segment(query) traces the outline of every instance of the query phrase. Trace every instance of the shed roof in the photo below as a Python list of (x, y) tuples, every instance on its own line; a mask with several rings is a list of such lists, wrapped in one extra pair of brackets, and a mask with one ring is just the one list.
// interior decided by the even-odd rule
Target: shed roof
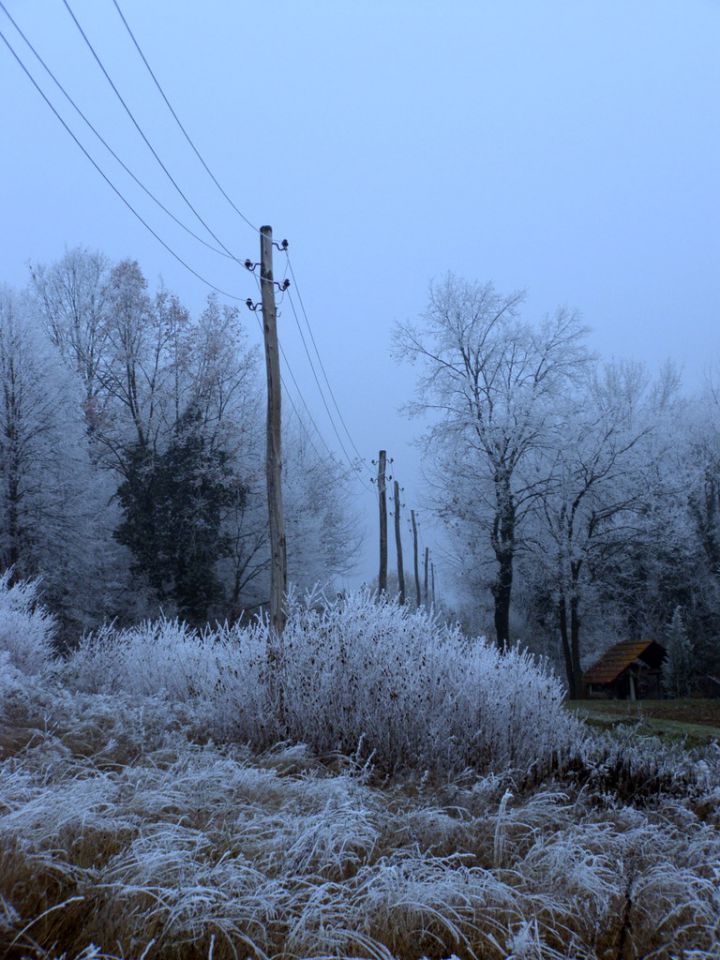
[(584, 673), (583, 679), (585, 683), (607, 684), (612, 682), (650, 647), (657, 642), (653, 640), (643, 640), (641, 641), (627, 641), (621, 642), (608, 649), (598, 661)]

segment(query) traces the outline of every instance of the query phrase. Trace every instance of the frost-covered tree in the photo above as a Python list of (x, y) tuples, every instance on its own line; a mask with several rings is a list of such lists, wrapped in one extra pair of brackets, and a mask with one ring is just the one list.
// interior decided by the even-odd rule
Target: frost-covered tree
[(47, 333), (66, 363), (79, 376), (84, 396), (84, 412), (90, 431), (97, 427), (102, 408), (100, 371), (106, 352), (109, 330), (107, 308), (107, 291), (111, 266), (108, 260), (101, 254), (76, 248), (67, 252), (61, 260), (50, 266), (39, 265), (31, 267), (31, 290), (38, 302), (40, 316)]
[[(55, 347), (47, 340), (34, 312), (32, 302), (4, 288), (0, 295), (0, 566), (23, 578), (42, 576), (44, 597), (67, 619), (84, 622), (88, 597), (83, 586), (89, 578), (89, 561), (94, 552), (89, 546), (98, 533), (103, 491), (93, 476), (78, 394)], [(95, 581), (96, 594), (102, 592), (100, 583)]]
[(642, 525), (637, 522), (647, 498), (646, 467), (649, 449), (644, 448), (652, 430), (641, 406), (648, 386), (643, 370), (635, 365), (614, 363), (589, 370), (582, 385), (566, 398), (545, 448), (537, 453), (539, 475), (549, 478), (535, 504), (531, 562), (545, 582), (545, 590), (555, 609), (556, 623), (571, 698), (579, 697), (581, 682), (581, 626), (584, 602), (605, 565), (626, 554), (629, 546), (641, 535)]
[[(101, 491), (84, 499), (97, 507), (91, 531), (71, 509), (57, 514), (76, 538), (84, 539), (84, 554), (112, 587), (100, 589), (84, 577), (86, 597), (106, 597), (95, 607), (126, 620), (150, 614), (158, 602), (197, 623), (207, 616), (233, 617), (267, 600), (268, 528), (264, 471), (264, 386), (259, 375), (257, 350), (250, 347), (238, 310), (210, 297), (200, 316), (192, 316), (176, 296), (163, 288), (153, 294), (138, 263), (130, 258), (114, 264), (101, 255), (76, 248), (52, 266), (33, 266), (30, 287), (40, 342), (32, 372), (38, 382), (46, 380), (47, 417), (66, 426), (55, 459), (70, 455), (76, 441), (86, 464), (71, 477), (78, 489)], [(346, 566), (356, 541), (346, 520), (346, 497), (336, 464), (319, 456), (289, 431), (285, 446), (286, 512), (292, 576), (303, 585), (326, 580)], [(5, 469), (10, 491), (7, 528), (8, 556), (28, 564), (25, 574), (38, 572), (27, 538), (21, 544), (16, 528), (11, 471)], [(49, 474), (38, 444), (26, 459), (31, 468)], [(52, 392), (59, 376), (68, 389), (62, 403)]]
[(284, 458), (284, 487), (286, 530), (288, 549), (288, 575), (290, 583), (301, 589), (311, 588), (317, 584), (328, 584), (335, 575), (348, 572), (352, 567), (354, 556), (359, 548), (360, 540), (356, 518), (348, 507), (350, 479), (332, 456), (320, 457), (302, 434), (297, 424), (291, 422), (286, 425), (286, 446)]
[(520, 318), (523, 293), (499, 294), (492, 285), (471, 282), (448, 275), (444, 281), (431, 285), (429, 303), (419, 326), (405, 325), (398, 329), (397, 340), (400, 356), (421, 366), (414, 412), (428, 414), (433, 419), (425, 437), (426, 448), (447, 481), (438, 490), (435, 506), (448, 523), (465, 532), (467, 541), (487, 541), (496, 570), (490, 584), (494, 605), (494, 623), (497, 642), (502, 646), (510, 640), (510, 610), (514, 573), (524, 516), (547, 480), (532, 469), (533, 453), (544, 446), (555, 417), (555, 404), (584, 362), (583, 330), (576, 315), (561, 308), (541, 324), (531, 325)]
[(678, 606), (674, 611), (670, 622), (665, 631), (664, 638), (664, 643), (666, 650), (666, 656), (662, 666), (662, 679), (663, 687), (668, 695), (672, 697), (682, 697), (691, 694), (694, 674), (693, 646), (686, 629), (683, 617), (682, 609)]

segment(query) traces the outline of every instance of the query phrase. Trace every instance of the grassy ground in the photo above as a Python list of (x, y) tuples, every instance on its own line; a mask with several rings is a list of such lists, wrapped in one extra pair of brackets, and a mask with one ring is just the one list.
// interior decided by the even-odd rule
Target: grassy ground
[(684, 737), (694, 742), (720, 741), (720, 699), (679, 699), (675, 700), (646, 700), (633, 702), (618, 700), (585, 700), (568, 702), (569, 708), (589, 721), (591, 725), (606, 728), (614, 728), (621, 724), (640, 723), (643, 732), (676, 738)]
[(626, 726), (603, 734), (556, 770), (534, 776), (516, 770), (480, 778), (471, 771), (449, 782), (418, 775), (389, 779), (340, 756), (324, 763), (305, 749), (287, 744), (258, 755), (239, 745), (204, 742), (193, 715), (156, 699), (79, 695), (30, 681), (0, 705), (0, 958), (41, 960), (207, 960), (327, 958), (505, 960), (629, 960), (633, 958), (715, 960), (720, 954), (720, 896), (715, 865), (720, 863), (719, 776), (711, 751), (706, 762), (693, 759), (679, 746), (640, 736)]

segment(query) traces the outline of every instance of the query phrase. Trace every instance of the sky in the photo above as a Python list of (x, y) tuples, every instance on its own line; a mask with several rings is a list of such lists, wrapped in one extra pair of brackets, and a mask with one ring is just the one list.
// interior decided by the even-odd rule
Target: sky
[[(254, 225), (271, 224), (277, 239), (288, 238), (299, 289), (330, 381), (369, 480), (379, 448), (387, 449), (408, 504), (427, 517), (419, 425), (400, 410), (413, 394), (414, 372), (393, 360), (390, 341), (394, 324), (416, 319), (426, 305), (429, 282), (450, 270), (469, 279), (492, 280), (500, 291), (527, 289), (526, 318), (535, 321), (561, 304), (579, 310), (590, 329), (590, 345), (602, 355), (644, 361), (652, 371), (670, 357), (683, 369), (688, 389), (693, 389), (720, 354), (720, 224), (717, 183), (720, 166), (720, 0), (472, 0), (326, 0), (249, 3), (242, 0), (117, 0), (181, 121), (225, 190)], [(197, 312), (209, 291), (140, 224), (86, 160), (0, 42), (0, 282), (23, 286), (29, 262), (51, 262), (76, 245), (138, 260), (152, 285), (161, 280)], [(126, 33), (112, 0), (68, 1), (138, 122), (186, 195), (220, 239), (240, 259), (259, 260), (258, 236), (228, 205), (189, 149)], [(129, 167), (179, 217), (203, 232), (143, 143), (96, 64), (61, 0), (3, 0), (5, 6), (63, 84)], [(0, 10), (0, 28), (109, 177), (167, 244), (200, 274), (243, 300), (257, 294), (251, 276), (232, 260), (205, 249), (157, 210), (78, 121)], [(340, 452), (287, 304), (282, 304), (279, 335), (304, 397), (330, 449)], [(367, 534), (355, 577), (368, 581), (376, 571), (375, 499), (369, 483), (352, 488)], [(433, 546), (433, 531), (426, 521), (423, 537)], [(250, 337), (260, 339), (248, 313)]]

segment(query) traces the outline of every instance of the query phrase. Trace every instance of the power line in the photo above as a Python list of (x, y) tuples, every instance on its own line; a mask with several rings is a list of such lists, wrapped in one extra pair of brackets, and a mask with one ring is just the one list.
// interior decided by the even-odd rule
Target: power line
[[(319, 379), (302, 330), (292, 296), (291, 292), (287, 291), (292, 310), (301, 338), (320, 396), (329, 419), (334, 433), (351, 470), (355, 471), (362, 483), (371, 490), (363, 474), (359, 463), (353, 461), (347, 451), (323, 392)], [(360, 462), (364, 461), (353, 442), (353, 446)]]
[[(141, 223), (170, 254), (198, 279), (225, 297), (239, 301), (243, 299), (222, 289), (201, 275), (176, 253), (156, 232), (144, 219), (109, 178), (78, 138), (63, 118), (32, 75), (4, 33), (0, 29), (0, 37), (29, 80), (68, 134), (97, 171), (120, 199)], [(22, 38), (83, 119), (128, 173), (142, 186), (95, 129), (65, 91), (6, 9), (1, 0), (0, 6)], [(287, 369), (314, 428), (318, 436), (326, 448), (328, 455), (332, 457), (332, 452), (318, 427), (306, 402), (285, 352), (281, 345), (280, 350)], [(309, 442), (320, 460), (321, 456), (298, 411), (290, 391), (285, 391), (298, 421), (306, 432)], [(258, 319), (262, 332), (262, 325)]]
[(176, 181), (162, 160), (146, 135), (109, 74), (70, 6), (68, 0), (61, 0), (99, 67), (117, 98), (146, 145), (178, 193), (198, 220), (205, 228), (209, 234), (232, 259), (239, 260), (210, 227), (191, 202)]
[(217, 188), (232, 208), (250, 228), (259, 234), (259, 230), (236, 205), (217, 179), (208, 165), (176, 113), (157, 77), (150, 65), (139, 43), (129, 25), (117, 1), (113, 0), (114, 5), (135, 47), (159, 92), (182, 133), (205, 170)]
[[(142, 61), (167, 107), (186, 140), (212, 181), (233, 209), (247, 225), (257, 232), (258, 228), (251, 222), (232, 200), (210, 168), (176, 112), (158, 79), (120, 7), (118, 0), (111, 0)], [(292, 263), (288, 255), (287, 262), (295, 285), (298, 289), (298, 299), (327, 388), (341, 424), (357, 457), (362, 460), (362, 455), (358, 449), (348, 428), (327, 375), (298, 285)], [(340, 446), (349, 464), (354, 467), (338, 430), (327, 402), (299, 321), (292, 297), (290, 296), (291, 305), (306, 354), (323, 403)], [(67, 0), (63, 0), (66, 7), (70, 10)]]
[[(329, 410), (312, 364), (312, 359), (308, 352), (292, 299), (288, 289), (287, 293), (311, 366), (319, 391), (334, 430), (351, 471), (355, 472), (360, 480), (370, 491), (374, 490), (363, 477), (361, 469), (350, 458), (343, 444)], [(279, 349), (284, 363), (310, 421), (329, 456), (334, 458), (334, 454), (319, 427), (312, 413), (298, 382), (281, 342), (279, 342)], [(294, 411), (299, 422), (305, 431), (317, 456), (321, 457), (304, 422), (300, 416), (289, 391), (286, 391)], [(261, 284), (256, 274), (252, 270), (258, 290), (261, 294)], [(262, 324), (256, 313), (259, 326), (262, 332)], [(285, 380), (281, 377), (282, 385), (286, 388)], [(285, 276), (289, 265), (289, 261), (286, 265)]]
[[(63, 0), (63, 4), (108, 83), (152, 155), (192, 213), (231, 259), (238, 259), (215, 233), (188, 198), (156, 151), (111, 77), (67, 0)], [(168, 210), (141, 182), (123, 162), (99, 133), (72, 99), (8, 13), (4, 5), (0, 3), (4, 11), (36, 57), (71, 104), (97, 137), (132, 178), (171, 218), (196, 239), (216, 252), (221, 253), (199, 237)], [(117, 1), (112, 1), (139, 54), (172, 115), (192, 149), (215, 184), (239, 216), (256, 231), (258, 230), (237, 207), (215, 177), (177, 115), (128, 24)], [(237, 300), (242, 299), (222, 290), (203, 277), (173, 251), (135, 210), (105, 174), (76, 137), (36, 83), (10, 46), (8, 47), (65, 128), (106, 181), (141, 222), (176, 259), (200, 280), (223, 295)], [(291, 306), (320, 396), (341, 449), (352, 470), (356, 468), (348, 453), (327, 402), (299, 321), (292, 297), (290, 297)], [(358, 458), (363, 459), (350, 434), (332, 389), (299, 290), (298, 292), (301, 307), (328, 390), (342, 425)], [(285, 354), (283, 350), (283, 359), (316, 430), (330, 452), (312, 416)], [(295, 283), (296, 277), (289, 257), (288, 261)]]
[(336, 424), (326, 400), (310, 353), (301, 327), (291, 292), (288, 292), (289, 299), (292, 311), (311, 370), (325, 409), (338, 442), (345, 457), (353, 467), (351, 459), (344, 445)]
[[(319, 439), (325, 447), (329, 456), (333, 457), (332, 451), (319, 428), (313, 416), (301, 390), (286, 354), (280, 342), (279, 347), (282, 358), (300, 399), (303, 405)], [(304, 422), (300, 416), (294, 403), (290, 392), (286, 391), (297, 418), (299, 422), (305, 431), (316, 454), (319, 458), (321, 457)], [(260, 282), (257, 276), (253, 273), (259, 292), (261, 292), (261, 287)], [(256, 317), (262, 334), (262, 323), (256, 313)], [(284, 387), (286, 386), (284, 379), (280, 378)]]
[[(305, 340), (294, 303), (291, 292), (288, 290), (288, 296), (291, 307), (310, 365), (320, 396), (329, 419), (334, 433), (351, 470), (357, 473), (359, 479), (370, 489), (362, 473), (362, 470), (358, 463), (354, 462), (348, 453), (331, 412), (320, 384), (319, 379)], [(362, 457), (358, 454), (360, 461), (362, 461)]]
[[(311, 411), (295, 375), (289, 360), (280, 342), (278, 346), (285, 366), (297, 392), (298, 396), (317, 435), (330, 457), (334, 460), (335, 456), (318, 425)], [(318, 458), (322, 458), (303, 419), (300, 415), (291, 393), (287, 388), (286, 380), (281, 375), (281, 381), (296, 417)], [(356, 472), (359, 478), (370, 491), (375, 492), (373, 488), (365, 481), (359, 468), (352, 462), (343, 448), (350, 469)], [(258, 278), (253, 272), (259, 292), (261, 292), (261, 286)], [(262, 323), (256, 313), (256, 319), (262, 333)]]
[(301, 309), (326, 385), (338, 416), (353, 449), (357, 457), (362, 460), (363, 458), (355, 443), (340, 409), (336, 397), (329, 380), (326, 369), (321, 356), (304, 303), (289, 253), (287, 250), (286, 254), (291, 275)]
[(64, 86), (8, 11), (4, 3), (0, 0), (0, 8), (5, 14), (32, 53), (66, 99), (96, 137), (121, 167), (157, 206), (180, 227), (196, 240), (212, 251), (223, 257), (230, 256), (220, 249), (209, 243), (197, 234), (161, 202), (146, 186), (125, 163), (122, 159), (101, 134), (67, 91)]
[(0, 37), (12, 55), (37, 91), (68, 134), (104, 180), (123, 203), (164, 248), (187, 270), (203, 283), (224, 296), (241, 302), (243, 298), (228, 292), (219, 287), (207, 279), (192, 267), (169, 246), (147, 222), (125, 197), (105, 173), (78, 138), (49, 99), (14, 49), (4, 33), (0, 29)]

